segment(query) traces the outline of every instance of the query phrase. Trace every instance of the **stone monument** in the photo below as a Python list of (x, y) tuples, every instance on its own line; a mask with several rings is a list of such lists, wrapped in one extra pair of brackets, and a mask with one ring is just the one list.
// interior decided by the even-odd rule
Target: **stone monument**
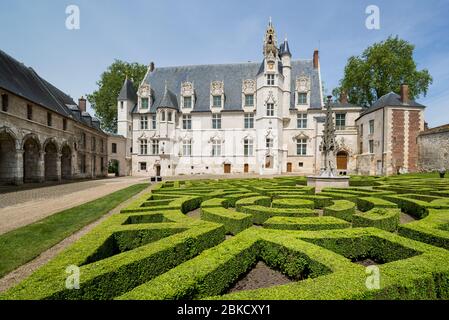
[(328, 187), (345, 188), (349, 187), (349, 176), (338, 176), (335, 165), (336, 153), (337, 148), (335, 134), (335, 127), (331, 102), (332, 96), (328, 96), (326, 116), (323, 133), (322, 141), (320, 145), (320, 150), (322, 157), (322, 161), (323, 165), (320, 171), (320, 175), (307, 177), (307, 185), (315, 187), (315, 193), (321, 192), (322, 188)]

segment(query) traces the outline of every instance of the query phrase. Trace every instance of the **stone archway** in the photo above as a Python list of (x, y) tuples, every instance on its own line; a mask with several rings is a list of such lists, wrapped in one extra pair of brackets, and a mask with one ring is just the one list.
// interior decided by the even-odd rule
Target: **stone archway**
[(110, 174), (114, 174), (117, 178), (119, 175), (120, 169), (120, 165), (119, 161), (115, 159), (111, 159), (109, 162), (108, 167), (108, 173)]
[(45, 180), (48, 181), (53, 181), (58, 180), (58, 150), (56, 145), (52, 140), (45, 145), (45, 150), (44, 148), (45, 154), (44, 160), (45, 176)]
[(23, 179), (25, 183), (32, 182), (41, 182), (41, 173), (39, 165), (40, 165), (40, 151), (41, 151), (39, 142), (36, 137), (32, 136), (27, 136), (29, 137), (25, 137), (23, 145), (24, 154), (23, 155)]
[(7, 132), (0, 132), (0, 184), (7, 184), (15, 182), (15, 174), (17, 173), (16, 166), (17, 168), (16, 149), (16, 142), (13, 136)]
[(72, 153), (70, 148), (68, 145), (64, 145), (61, 151), (61, 175), (62, 179), (71, 179), (72, 175)]

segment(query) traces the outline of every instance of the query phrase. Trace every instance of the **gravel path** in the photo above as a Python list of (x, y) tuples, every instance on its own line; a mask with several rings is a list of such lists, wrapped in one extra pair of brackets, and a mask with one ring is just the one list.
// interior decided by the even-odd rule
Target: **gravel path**
[(118, 214), (121, 209), (125, 207), (135, 199), (140, 196), (150, 191), (155, 185), (152, 185), (136, 195), (121, 204), (96, 221), (86, 226), (80, 230), (49, 249), (40, 254), (38, 257), (15, 270), (0, 279), (0, 292), (6, 291), (6, 290), (15, 285), (32, 274), (37, 269), (45, 264), (65, 249), (90, 231), (106, 219), (113, 214)]
[(293, 281), (287, 277), (280, 272), (272, 269), (263, 262), (259, 261), (253, 269), (252, 269), (230, 289), (227, 293), (231, 293), (240, 291), (245, 290), (252, 290), (261, 288), (265, 288), (280, 285), (287, 284)]
[(53, 214), (82, 204), (99, 198), (137, 183), (148, 180), (140, 177), (122, 177), (116, 178), (78, 182), (16, 191), (0, 194), (0, 235), (18, 228), (35, 222)]

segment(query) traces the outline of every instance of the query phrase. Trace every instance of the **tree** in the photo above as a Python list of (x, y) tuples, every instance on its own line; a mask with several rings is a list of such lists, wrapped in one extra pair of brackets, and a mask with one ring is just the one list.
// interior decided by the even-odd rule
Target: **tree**
[(101, 120), (103, 130), (113, 133), (116, 133), (117, 129), (117, 99), (126, 76), (132, 80), (136, 91), (147, 70), (146, 66), (136, 63), (130, 63), (119, 60), (115, 60), (101, 76), (97, 84), (99, 88), (91, 94), (87, 95), (87, 99), (90, 103), (96, 115)]
[(361, 56), (353, 56), (349, 58), (344, 71), (344, 77), (340, 82), (340, 87), (333, 89), (333, 95), (338, 98), (343, 90), (348, 96), (349, 102), (361, 106), (369, 106), (382, 96), (390, 92), (394, 92), (399, 93), (401, 84), (409, 84), (410, 99), (414, 99), (422, 94), (426, 95), (430, 84), (432, 84), (433, 80), (427, 69), (419, 71), (413, 58), (414, 45), (397, 37), (390, 36), (384, 41), (374, 44), (366, 49)]

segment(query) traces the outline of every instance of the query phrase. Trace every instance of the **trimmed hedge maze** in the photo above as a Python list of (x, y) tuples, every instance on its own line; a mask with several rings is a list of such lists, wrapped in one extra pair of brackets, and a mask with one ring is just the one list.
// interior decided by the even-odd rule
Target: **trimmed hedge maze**
[[(136, 200), (119, 214), (112, 216), (18, 285), (1, 295), (0, 299), (100, 299), (104, 300), (151, 299), (449, 299), (449, 185), (446, 179), (427, 179), (402, 176), (390, 178), (364, 177), (351, 177), (349, 189), (328, 188), (315, 195), (313, 188), (307, 187), (304, 177), (286, 177), (270, 179), (244, 179), (176, 181), (160, 183), (151, 192)], [(259, 261), (292, 280), (286, 284), (231, 291), (235, 284), (251, 272)], [(366, 267), (374, 264), (379, 270), (380, 287), (368, 289)], [(79, 266), (79, 290), (66, 287), (70, 266)]]

